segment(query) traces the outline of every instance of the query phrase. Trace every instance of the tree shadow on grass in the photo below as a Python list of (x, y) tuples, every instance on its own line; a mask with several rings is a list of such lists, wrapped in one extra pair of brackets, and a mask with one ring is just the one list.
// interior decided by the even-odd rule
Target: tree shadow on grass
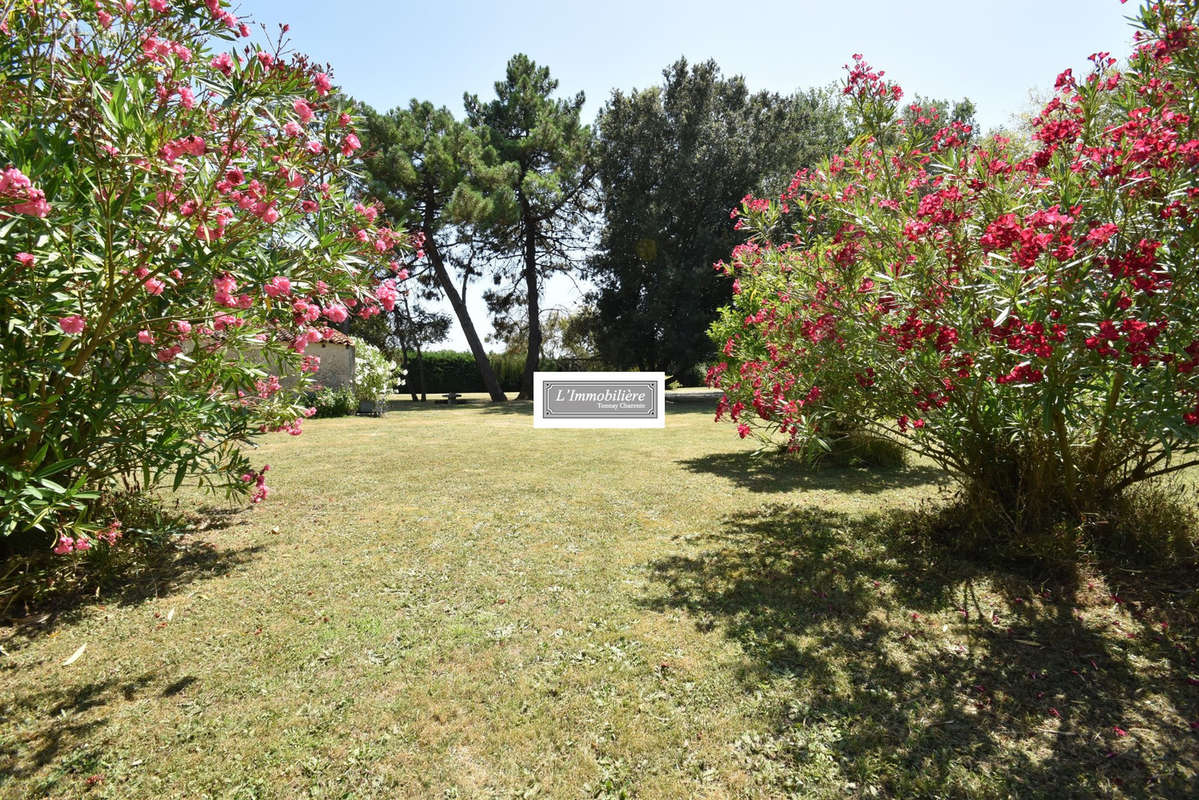
[[(61, 625), (78, 619), (87, 607), (97, 604), (128, 606), (173, 593), (194, 582), (224, 575), (252, 561), (264, 548), (260, 545), (224, 550), (210, 542), (188, 538), (150, 547), (141, 547), (135, 555), (124, 555), (122, 563), (100, 570), (85, 584), (42, 597), (26, 616), (8, 619), (10, 629), (6, 634), (0, 626), (0, 644), (10, 651), (14, 644), (38, 638), (51, 633)], [(37, 581), (40, 573), (35, 572), (29, 578)], [(215, 530), (224, 525), (215, 525), (206, 530)]]
[[(150, 671), (135, 677), (120, 676), (78, 684), (61, 684), (48, 679), (41, 690), (0, 700), (0, 721), (4, 721), (6, 730), (0, 738), (0, 788), (20, 788), (28, 795), (50, 793), (62, 779), (72, 775), (74, 782), (100, 771), (106, 756), (105, 748), (96, 741), (109, 719), (100, 713), (111, 706), (151, 699), (177, 697), (200, 679), (190, 675), (173, 680)], [(44, 776), (35, 789), (31, 782), (51, 763), (56, 768)]]
[(478, 409), (487, 414), (510, 416), (524, 416), (531, 417), (533, 413), (533, 402), (513, 399), (506, 402), (500, 402), (494, 403), (486, 401), (472, 402), (471, 406)]
[(486, 398), (466, 398), (456, 400), (452, 405), (439, 395), (430, 393), (427, 401), (413, 401), (407, 398), (401, 399), (391, 399), (387, 401), (387, 413), (403, 413), (425, 411), (451, 411), (467, 409), (479, 410), (496, 413), (532, 413), (532, 401), (519, 401), (512, 399), (506, 402), (494, 402)]
[[(75, 790), (81, 778), (102, 771), (106, 754), (101, 731), (108, 723), (105, 708), (152, 697), (157, 702), (168, 702), (183, 695), (201, 679), (193, 675), (159, 675), (149, 671), (135, 677), (124, 675), (78, 683), (68, 680), (60, 682), (49, 668), (37, 690), (0, 698), (0, 795), (8, 788), (21, 790), (30, 797), (63, 790), (60, 782), (70, 779)], [(26, 620), (16, 620), (6, 634), (0, 627), (0, 643), (8, 654), (78, 619), (91, 604), (133, 605), (177, 592), (189, 584), (229, 573), (257, 557), (263, 546), (221, 550), (210, 542), (186, 536), (146, 550), (136, 565), (106, 575), (89, 591), (64, 592), (47, 599), (45, 606)], [(206, 509), (204, 532), (215, 531), (233, 524), (237, 512), (221, 509)], [(2, 672), (19, 669), (9, 658), (0, 660)]]
[(715, 413), (717, 406), (717, 400), (701, 396), (692, 398), (685, 397), (679, 398), (667, 397), (666, 402), (666, 408), (669, 413), (704, 414), (712, 416), (715, 425)]
[(1087, 583), (1039, 586), (1028, 577), (931, 550), (893, 516), (855, 517), (819, 509), (768, 506), (728, 517), (700, 555), (668, 557), (651, 565), (660, 593), (644, 600), (654, 610), (684, 609), (702, 630), (714, 629), (737, 641), (746, 658), (740, 677), (746, 692), (771, 698), (772, 731), (764, 737), (744, 736), (736, 745), (758, 779), (804, 796), (965, 797), (1199, 797), (1199, 739), (1188, 723), (1199, 718), (1199, 690), (1194, 685), (1195, 615), (1179, 612), (1167, 598), (1145, 599), (1139, 618), (1114, 628), (1106, 602), (1087, 602)]
[(145, 572), (122, 586), (113, 598), (119, 605), (135, 605), (151, 599), (178, 592), (182, 587), (194, 582), (224, 575), (252, 561), (265, 549), (262, 544), (233, 549), (221, 549), (208, 541), (182, 542), (176, 546), (173, 553), (164, 553), (160, 560), (154, 563)]
[(950, 482), (948, 474), (940, 469), (927, 466), (911, 466), (888, 468), (826, 467), (814, 468), (806, 466), (796, 460), (780, 456), (756, 454), (750, 451), (716, 453), (676, 462), (690, 472), (724, 478), (749, 491), (763, 493), (826, 489), (867, 493), (874, 493), (929, 484), (948, 486)]

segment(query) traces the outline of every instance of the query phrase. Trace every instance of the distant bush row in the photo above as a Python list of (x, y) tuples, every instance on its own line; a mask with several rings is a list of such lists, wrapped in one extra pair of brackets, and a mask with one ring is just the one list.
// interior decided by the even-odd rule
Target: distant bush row
[[(469, 352), (451, 351), (433, 351), (424, 353), (424, 367), (425, 391), (429, 393), (460, 392), (486, 392), (473, 355)], [(492, 354), (489, 359), (504, 392), (518, 392), (525, 361), (524, 354)], [(541, 361), (541, 371), (574, 371), (603, 368), (596, 362), (571, 358), (554, 359), (546, 358)], [(421, 391), (419, 365), (413, 357), (408, 364), (407, 384), (403, 386), (402, 392)]]

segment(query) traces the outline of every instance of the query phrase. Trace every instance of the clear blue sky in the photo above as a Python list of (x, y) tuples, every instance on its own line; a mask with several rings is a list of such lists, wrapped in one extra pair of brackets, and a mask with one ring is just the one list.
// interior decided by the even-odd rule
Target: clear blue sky
[[(662, 69), (682, 55), (694, 62), (714, 57), (726, 75), (743, 74), (750, 88), (785, 92), (840, 80), (842, 66), (857, 52), (901, 84), (909, 95), (973, 99), (982, 128), (1004, 125), (1012, 114), (1029, 109), (1029, 90), (1046, 92), (1057, 74), (1067, 66), (1083, 72), (1088, 54), (1105, 50), (1122, 59), (1130, 52), (1131, 29), (1125, 18), (1137, 4), (1122, 5), (1118, 0), (868, 0), (761, 2), (694, 0), (630, 0), (502, 2), (359, 0), (337, 3), (302, 0), (243, 0), (239, 12), (269, 25), (287, 21), (295, 48), (333, 66), (335, 81), (351, 95), (382, 110), (405, 104), (415, 96), (462, 113), (462, 93), (468, 91), (489, 98), (511, 55), (521, 51), (550, 68), (564, 93), (586, 92), (585, 118), (591, 119), (613, 89), (643, 88), (659, 82)], [(572, 305), (578, 293), (561, 281), (546, 290), (549, 304)], [(481, 303), (474, 303), (475, 325), (488, 331)], [(464, 339), (456, 331), (448, 346), (464, 350)]]

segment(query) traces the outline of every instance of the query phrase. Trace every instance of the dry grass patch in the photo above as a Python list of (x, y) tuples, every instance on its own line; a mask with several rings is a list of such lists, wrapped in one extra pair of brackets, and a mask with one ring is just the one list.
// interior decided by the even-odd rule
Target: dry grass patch
[[(274, 437), (254, 459), (271, 465), (272, 496), (263, 506), (238, 513), (227, 528), (191, 537), (215, 545), (215, 557), (162, 591), (98, 599), (35, 629), (10, 629), (0, 661), (0, 797), (826, 797), (1183, 796), (1199, 794), (1199, 705), (1194, 574), (1161, 579), (1094, 573), (1053, 586), (941, 555), (903, 537), (890, 512), (914, 508), (934, 494), (943, 476), (923, 465), (887, 471), (766, 469), (702, 406), (677, 406), (664, 431), (534, 431), (526, 404), (500, 409), (472, 403), (459, 407), (402, 407), (385, 417), (313, 421), (302, 438)], [(62, 663), (85, 641), (89, 649), (70, 667)]]

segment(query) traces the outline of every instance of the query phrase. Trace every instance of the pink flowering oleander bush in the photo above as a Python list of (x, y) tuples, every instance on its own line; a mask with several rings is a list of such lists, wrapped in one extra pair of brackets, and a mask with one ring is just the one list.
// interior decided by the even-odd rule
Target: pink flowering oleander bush
[[(1199, 40), (1195, 0), (1174, 0), (1145, 6), (1139, 13), (1135, 52), (1126, 66), (1100, 52), (1084, 77), (1065, 70), (1057, 79), (1055, 95), (1034, 120), (1028, 142), (996, 136), (978, 141), (966, 125), (905, 125), (900, 90), (855, 55), (844, 90), (862, 135), (811, 173), (801, 171), (780, 198), (747, 198), (733, 215), (749, 236), (722, 268), (734, 276), (734, 299), (710, 330), (722, 354), (708, 381), (726, 392), (717, 414), (737, 424), (741, 437), (758, 436), (809, 455), (837, 446), (837, 439), (869, 432), (895, 439), (953, 472), (967, 488), (969, 500), (992, 510), (987, 524), (998, 538), (1044, 528), (1046, 523), (1093, 520), (1134, 484), (1195, 464), (1199, 439), (1199, 182)], [(920, 121), (933, 113), (916, 107), (906, 117)]]
[(177, 486), (186, 479), (261, 501), (267, 491), (264, 466), (253, 469), (242, 449), (257, 436), (278, 430), (297, 435), (308, 410), (297, 402), (316, 361), (304, 348), (323, 337), (328, 324), (394, 307), (400, 277), (377, 279), (411, 244), (402, 233), (376, 225), (376, 209), (346, 198), (358, 140), (325, 71), (286, 48), (284, 25), (270, 47), (246, 44), (252, 31), (220, 1), (17, 0), (6, 5), (0, 28), (0, 360), (0, 541), (23, 540), (65, 554), (113, 545), (121, 528), (98, 515), (96, 497), (109, 486)]

